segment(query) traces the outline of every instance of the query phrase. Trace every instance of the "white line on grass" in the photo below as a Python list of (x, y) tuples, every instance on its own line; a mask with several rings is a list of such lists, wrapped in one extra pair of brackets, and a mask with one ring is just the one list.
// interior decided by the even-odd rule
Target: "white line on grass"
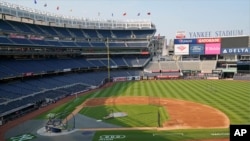
[(161, 133), (163, 134), (160, 133), (156, 134), (158, 133), (153, 133), (153, 136), (157, 136), (157, 135), (161, 136), (166, 135), (177, 135), (184, 136), (184, 133)]

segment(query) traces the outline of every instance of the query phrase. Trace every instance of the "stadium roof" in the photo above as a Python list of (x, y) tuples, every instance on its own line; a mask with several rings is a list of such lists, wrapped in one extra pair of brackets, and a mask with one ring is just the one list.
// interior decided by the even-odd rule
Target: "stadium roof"
[(155, 29), (155, 25), (149, 20), (148, 19), (138, 20), (139, 19), (133, 20), (124, 20), (98, 19), (94, 19), (79, 17), (61, 15), (57, 14), (30, 8), (6, 2), (0, 1), (0, 13), (12, 16), (19, 18), (24, 18), (31, 19), (37, 21), (42, 21), (48, 23), (55, 23), (55, 25), (60, 25), (67, 24), (68, 27), (79, 27), (80, 24), (80, 26), (85, 28), (89, 28), (110, 29), (110, 28), (114, 29), (118, 28), (131, 29), (135, 28), (140, 29)]

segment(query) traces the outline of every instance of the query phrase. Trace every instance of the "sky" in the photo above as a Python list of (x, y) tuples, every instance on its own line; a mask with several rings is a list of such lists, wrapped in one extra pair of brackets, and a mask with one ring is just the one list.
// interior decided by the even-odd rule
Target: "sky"
[[(250, 0), (0, 0), (11, 3), (21, 5), (27, 7), (62, 15), (78, 17), (98, 19), (130, 20), (135, 19), (145, 19), (150, 20), (156, 25), (156, 35), (164, 36), (169, 39), (175, 38), (176, 32), (185, 30), (186, 34), (193, 32), (204, 32), (208, 31), (213, 32), (220, 31), (243, 30), (243, 35), (250, 35)], [(48, 4), (45, 8), (44, 4)], [(126, 12), (126, 16), (122, 15)], [(141, 16), (137, 16), (139, 12)], [(146, 14), (150, 12), (150, 15)]]

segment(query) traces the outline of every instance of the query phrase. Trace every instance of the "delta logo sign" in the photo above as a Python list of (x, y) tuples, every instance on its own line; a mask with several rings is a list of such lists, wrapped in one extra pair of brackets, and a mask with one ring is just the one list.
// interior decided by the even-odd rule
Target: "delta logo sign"
[(221, 50), (221, 54), (248, 54), (249, 56), (250, 52), (250, 48), (222, 48)]

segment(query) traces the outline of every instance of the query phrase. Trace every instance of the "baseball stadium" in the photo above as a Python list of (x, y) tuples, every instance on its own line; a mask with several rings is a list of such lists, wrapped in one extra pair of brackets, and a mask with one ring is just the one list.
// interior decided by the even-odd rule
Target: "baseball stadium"
[(151, 20), (97, 20), (85, 18), (80, 19), (52, 14), (5, 2), (0, 2), (0, 141), (7, 141), (107, 141), (230, 141), (230, 125), (250, 125), (250, 119), (250, 39), (249, 35), (201, 38), (187, 38), (178, 35), (175, 39), (168, 39), (164, 36), (156, 35), (157, 27)]

